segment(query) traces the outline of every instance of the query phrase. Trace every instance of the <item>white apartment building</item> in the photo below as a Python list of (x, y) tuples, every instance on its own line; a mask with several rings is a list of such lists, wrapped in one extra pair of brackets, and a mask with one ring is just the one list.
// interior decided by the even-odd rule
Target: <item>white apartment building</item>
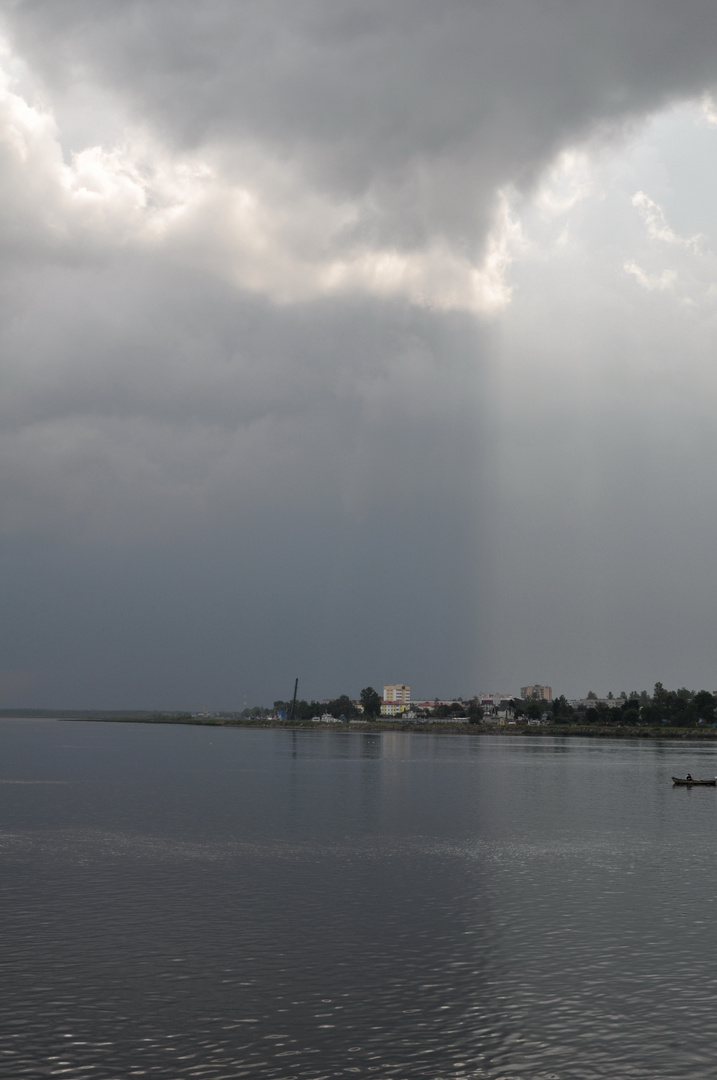
[(387, 716), (391, 716), (400, 714), (409, 709), (411, 703), (410, 686), (403, 684), (392, 684), (383, 686), (383, 697), (381, 707), (381, 714)]

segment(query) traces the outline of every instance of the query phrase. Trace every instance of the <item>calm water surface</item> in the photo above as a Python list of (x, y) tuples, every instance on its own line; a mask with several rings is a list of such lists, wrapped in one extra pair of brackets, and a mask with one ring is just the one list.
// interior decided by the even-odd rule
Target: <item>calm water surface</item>
[(0, 1073), (1, 1077), (230, 1078), (325, 1080), (336, 1077), (523, 1079), (714, 1077), (717, 1046), (717, 789), (672, 789), (671, 773), (717, 774), (717, 755), (712, 746), (551, 739), (270, 731), (44, 721), (0, 721)]

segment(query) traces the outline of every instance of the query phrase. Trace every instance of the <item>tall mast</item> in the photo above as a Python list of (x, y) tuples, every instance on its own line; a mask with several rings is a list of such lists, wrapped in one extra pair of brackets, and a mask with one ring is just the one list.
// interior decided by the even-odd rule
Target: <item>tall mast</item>
[(294, 718), (295, 708), (297, 698), (298, 682), (298, 676), (295, 681), (295, 685), (293, 698), (289, 718), (289, 723), (293, 722)]

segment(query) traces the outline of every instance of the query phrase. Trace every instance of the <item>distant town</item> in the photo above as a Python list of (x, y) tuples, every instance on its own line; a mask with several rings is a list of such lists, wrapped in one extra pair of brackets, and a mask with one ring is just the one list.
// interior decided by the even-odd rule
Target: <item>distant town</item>
[(310, 720), (316, 722), (331, 722), (336, 720), (379, 719), (393, 719), (405, 722), (429, 719), (468, 723), (499, 719), (507, 720), (523, 714), (516, 703), (521, 702), (529, 709), (532, 719), (542, 715), (552, 702), (552, 692), (550, 686), (536, 685), (521, 688), (520, 698), (504, 693), (480, 694), (464, 700), (463, 696), (441, 699), (412, 700), (409, 684), (390, 684), (384, 686), (382, 696), (370, 686), (361, 691), (360, 698), (353, 700), (346, 695), (321, 701), (276, 701), (272, 710), (265, 710), (267, 715), (271, 712), (277, 720)]
[(537, 684), (522, 686), (519, 695), (504, 693), (482, 693), (467, 699), (461, 698), (412, 700), (410, 686), (406, 684), (390, 684), (383, 686), (382, 696), (369, 685), (355, 701), (344, 695), (319, 702), (302, 700), (276, 701), (271, 709), (244, 710), (247, 716), (272, 718), (280, 722), (309, 722), (317, 723), (374, 721), (432, 723), (545, 726), (654, 726), (682, 727), (717, 726), (717, 691), (666, 690), (659, 681), (651, 693), (634, 691), (600, 697), (590, 690), (585, 698), (567, 699), (563, 694), (553, 698), (551, 685)]
[(438, 725), (460, 731), (460, 725), (480, 725), (480, 729), (489, 733), (524, 731), (573, 734), (636, 734), (656, 738), (675, 729), (689, 729), (717, 739), (717, 691), (668, 690), (658, 681), (652, 691), (609, 693), (604, 698), (591, 691), (583, 698), (568, 699), (564, 695), (554, 696), (550, 685), (536, 684), (521, 687), (519, 695), (504, 693), (482, 693), (469, 698), (457, 697), (413, 700), (409, 684), (384, 684), (382, 695), (368, 685), (355, 700), (346, 695), (320, 701), (299, 699), (297, 679), (291, 700), (276, 700), (271, 707), (257, 705), (238, 711), (183, 711), (21, 708), (0, 708), (0, 717), (71, 719), (128, 722), (272, 726), (359, 725), (387, 729), (412, 725), (430, 730)]

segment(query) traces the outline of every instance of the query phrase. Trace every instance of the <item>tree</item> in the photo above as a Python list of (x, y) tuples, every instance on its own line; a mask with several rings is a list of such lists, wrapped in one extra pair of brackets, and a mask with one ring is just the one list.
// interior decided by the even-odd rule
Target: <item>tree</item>
[(622, 705), (614, 711), (619, 714), (619, 723), (630, 726), (634, 726), (640, 724), (640, 702), (639, 695), (636, 691), (632, 691), (629, 696), (621, 694)]
[(521, 714), (533, 720), (539, 720), (544, 712), (544, 704), (534, 697), (533, 699), (523, 701), (514, 700), (514, 710), (516, 714)]
[(552, 708), (555, 723), (570, 723), (570, 718), (573, 714), (573, 710), (564, 695), (561, 695), (552, 701)]
[(379, 717), (381, 709), (381, 699), (377, 692), (370, 686), (363, 689), (360, 694), (360, 700), (363, 707), (364, 715), (368, 717)]
[(612, 709), (602, 701), (598, 701), (593, 711), (597, 714), (597, 723), (609, 726), (611, 722), (611, 717)]
[(325, 711), (323, 703), (315, 700), (309, 701), (301, 700), (296, 703), (295, 719), (305, 720), (306, 721), (310, 720), (314, 717), (319, 716)]
[(706, 690), (702, 690), (695, 694), (693, 701), (693, 706), (698, 719), (708, 723), (713, 723), (715, 720), (715, 706), (717, 702), (713, 694)]
[(482, 722), (483, 716), (483, 709), (477, 697), (473, 697), (470, 701), (468, 707), (468, 713), (470, 724), (476, 724)]
[(676, 691), (667, 691), (659, 681), (655, 686), (651, 703), (643, 705), (641, 713), (643, 722), (658, 724), (665, 722), (670, 726), (681, 727), (689, 727), (714, 716), (714, 700), (709, 692), (702, 691), (696, 694), (683, 686)]
[(348, 696), (344, 694), (333, 700), (329, 701), (325, 707), (326, 711), (336, 719), (344, 719), (349, 720), (357, 715), (358, 711), (354, 703)]

